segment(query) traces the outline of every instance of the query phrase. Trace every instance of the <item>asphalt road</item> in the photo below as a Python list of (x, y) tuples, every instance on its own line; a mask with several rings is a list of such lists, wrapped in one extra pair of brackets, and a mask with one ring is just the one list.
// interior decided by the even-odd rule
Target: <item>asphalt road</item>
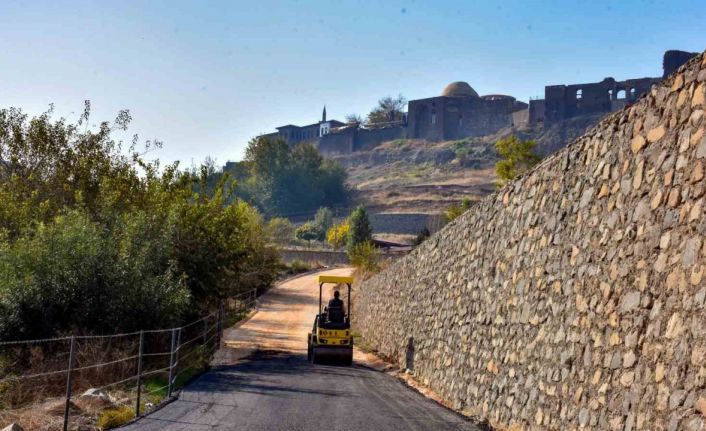
[(183, 391), (177, 401), (125, 428), (132, 431), (171, 430), (314, 430), (321, 431), (368, 430), (372, 431), (401, 430), (479, 430), (464, 418), (415, 392), (393, 377), (361, 366), (345, 367), (326, 365), (311, 365), (303, 355), (289, 355), (279, 352), (257, 352), (237, 365), (220, 367), (202, 376)]
[[(215, 360), (216, 366), (182, 390), (178, 400), (122, 429), (131, 431), (174, 430), (301, 430), (324, 431), (361, 430), (372, 431), (403, 430), (480, 430), (463, 417), (416, 392), (392, 376), (361, 365), (364, 361), (361, 354), (356, 354), (354, 367), (310, 364), (306, 359), (306, 335), (318, 305), (318, 288), (315, 276), (306, 276), (285, 283), (262, 296), (260, 309), (247, 323), (225, 331), (223, 345)], [(346, 270), (339, 269), (332, 273), (342, 275)]]

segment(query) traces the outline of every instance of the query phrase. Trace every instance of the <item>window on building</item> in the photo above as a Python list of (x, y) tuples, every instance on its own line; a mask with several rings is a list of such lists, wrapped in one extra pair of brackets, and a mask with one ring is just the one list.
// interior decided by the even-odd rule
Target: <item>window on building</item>
[(626, 98), (626, 94), (625, 90), (621, 90), (623, 89), (617, 91), (617, 98), (618, 100), (622, 100)]
[(613, 90), (608, 90), (608, 96), (609, 100), (613, 101)]
[(577, 100), (581, 100), (583, 95), (582, 93), (582, 89), (577, 89), (576, 92), (576, 98)]
[(436, 112), (434, 111), (432, 111), (431, 116), (431, 124), (434, 125), (436, 124)]
[(634, 100), (637, 97), (636, 88), (632, 87), (630, 90), (629, 95), (630, 93), (630, 99)]

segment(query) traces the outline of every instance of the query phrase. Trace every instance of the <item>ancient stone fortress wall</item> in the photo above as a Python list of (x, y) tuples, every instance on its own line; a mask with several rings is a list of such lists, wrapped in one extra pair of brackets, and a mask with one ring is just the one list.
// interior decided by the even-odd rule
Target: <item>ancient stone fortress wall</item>
[(549, 158), (529, 174), (486, 199), (422, 244), (419, 248), (360, 287), (354, 316), (365, 341), (393, 359), (460, 409), (487, 419), (500, 428), (526, 429), (697, 430), (706, 427), (706, 245), (705, 191), (706, 143), (705, 131), (706, 59), (702, 54), (625, 110), (611, 115), (574, 143)]

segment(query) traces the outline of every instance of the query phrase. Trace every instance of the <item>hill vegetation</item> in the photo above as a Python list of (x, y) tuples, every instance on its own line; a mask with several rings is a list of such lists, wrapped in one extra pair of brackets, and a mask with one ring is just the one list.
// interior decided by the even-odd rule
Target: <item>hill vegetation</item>
[[(231, 175), (238, 179), (239, 185), (235, 192), (235, 196), (251, 204), (269, 216), (286, 215), (313, 212), (322, 207), (330, 207), (347, 203), (350, 196), (346, 183), (347, 177), (346, 170), (336, 161), (324, 159), (311, 144), (302, 144), (292, 148), (282, 140), (273, 140), (255, 137), (248, 145), (243, 162), (232, 164), (224, 170), (225, 174)], [(223, 173), (213, 173), (210, 180), (210, 185), (217, 184)]]

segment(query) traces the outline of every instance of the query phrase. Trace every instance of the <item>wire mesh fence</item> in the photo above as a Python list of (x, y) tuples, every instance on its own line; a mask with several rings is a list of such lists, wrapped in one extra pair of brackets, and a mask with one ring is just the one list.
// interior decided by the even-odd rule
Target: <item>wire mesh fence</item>
[(18, 423), (26, 429), (46, 430), (69, 429), (88, 430), (109, 428), (148, 413), (169, 400), (190, 380), (207, 369), (213, 356), (220, 346), (223, 329), (243, 319), (257, 302), (256, 289), (222, 300), (218, 310), (180, 327), (101, 336), (73, 336), (36, 340), (0, 342), (0, 425)]

